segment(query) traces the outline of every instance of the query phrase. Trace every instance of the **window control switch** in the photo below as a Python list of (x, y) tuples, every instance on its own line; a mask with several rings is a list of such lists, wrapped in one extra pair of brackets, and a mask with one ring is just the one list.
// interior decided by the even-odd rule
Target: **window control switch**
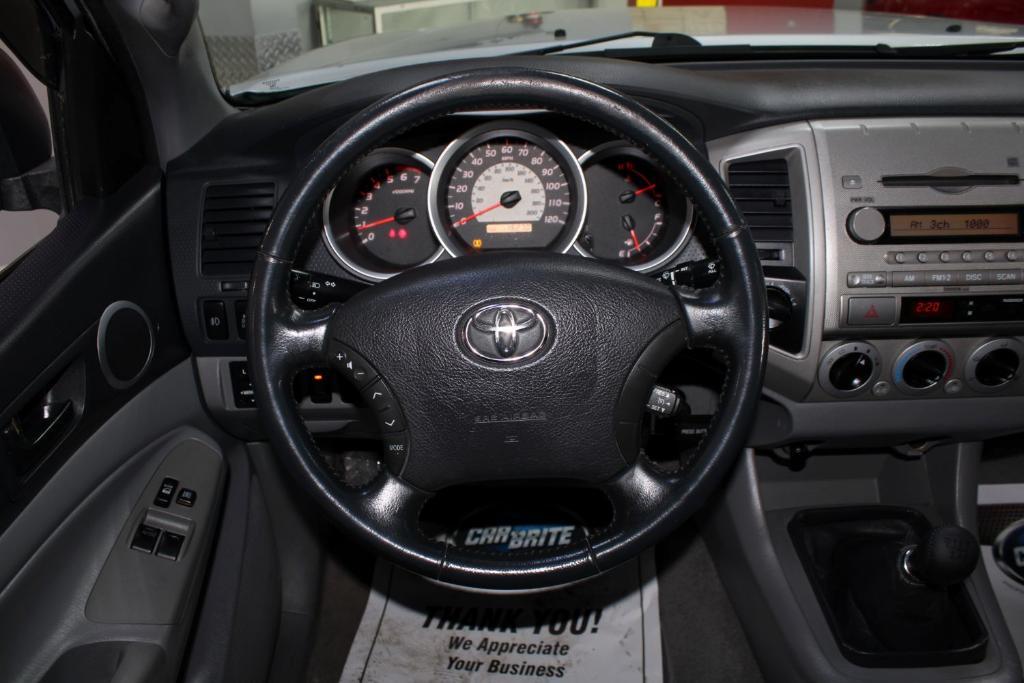
[(183, 535), (170, 532), (164, 532), (157, 546), (156, 551), (157, 556), (171, 560), (177, 560), (185, 539)]
[(187, 488), (182, 488), (179, 492), (176, 500), (177, 504), (186, 507), (193, 507), (196, 501), (197, 495), (194, 490)]
[(130, 548), (149, 554), (152, 553), (157, 544), (157, 541), (161, 533), (161, 529), (144, 524), (140, 524), (137, 529), (131, 541)]
[(165, 477), (162, 482), (154, 501), (154, 505), (165, 508), (169, 506), (171, 502), (178, 485), (178, 480), (169, 477)]

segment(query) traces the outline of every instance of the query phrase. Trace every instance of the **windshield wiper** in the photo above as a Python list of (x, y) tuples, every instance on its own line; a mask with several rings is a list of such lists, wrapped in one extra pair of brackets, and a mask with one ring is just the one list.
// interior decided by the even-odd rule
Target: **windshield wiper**
[(983, 42), (920, 46), (894, 47), (884, 44), (875, 45), (875, 50), (880, 54), (884, 55), (920, 57), (962, 57), (995, 55), (1024, 48), (1024, 41), (1004, 41), (1000, 42)]
[(692, 37), (681, 33), (674, 33), (643, 31), (637, 30), (593, 38), (532, 50), (515, 53), (523, 55), (538, 55), (553, 54), (570, 49), (608, 43), (623, 39), (642, 37), (649, 37), (653, 39), (651, 47), (645, 49), (670, 47), (687, 48), (699, 48), (703, 47), (699, 41)]
[(990, 56), (1024, 49), (1024, 41), (1008, 41), (896, 47), (883, 43), (872, 45), (756, 45), (746, 44), (724, 45), (704, 45), (692, 37), (678, 34), (637, 31), (584, 40), (517, 54), (553, 54), (574, 48), (598, 45), (626, 38), (641, 37), (653, 37), (651, 47), (635, 48), (609, 48), (578, 53), (621, 59), (656, 62), (661, 61), (672, 61), (690, 58), (710, 59), (725, 58), (783, 58), (792, 57), (851, 58), (878, 57), (901, 58), (961, 58)]

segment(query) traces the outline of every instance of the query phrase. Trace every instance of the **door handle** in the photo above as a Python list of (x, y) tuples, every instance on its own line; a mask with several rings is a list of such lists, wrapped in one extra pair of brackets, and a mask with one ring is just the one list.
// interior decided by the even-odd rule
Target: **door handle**
[(50, 445), (70, 427), (74, 416), (73, 402), (69, 400), (52, 402), (45, 401), (32, 408), (23, 410), (9, 421), (0, 432), (0, 437), (21, 466), (17, 468), (23, 471), (31, 468), (38, 458), (44, 456)]

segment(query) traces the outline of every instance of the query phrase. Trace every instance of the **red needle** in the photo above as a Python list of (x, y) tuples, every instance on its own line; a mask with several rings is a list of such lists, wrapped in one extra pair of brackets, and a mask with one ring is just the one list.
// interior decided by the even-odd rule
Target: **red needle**
[(645, 187), (637, 190), (633, 192), (634, 196), (642, 194), (655, 188), (657, 185), (652, 183)]
[(468, 216), (464, 217), (453, 223), (453, 227), (458, 227), (482, 215), (498, 208), (503, 204), (499, 201)]
[(642, 251), (642, 247), (635, 230), (630, 230), (630, 235), (637, 251), (639, 252)]
[(359, 231), (370, 229), (376, 227), (396, 221), (396, 217), (394, 215), (389, 217), (377, 220), (370, 223), (365, 223), (355, 228)]

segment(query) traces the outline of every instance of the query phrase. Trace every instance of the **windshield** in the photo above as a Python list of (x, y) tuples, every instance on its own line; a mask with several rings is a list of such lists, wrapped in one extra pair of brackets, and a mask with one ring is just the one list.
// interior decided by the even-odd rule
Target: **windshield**
[[(201, 0), (200, 19), (217, 80), (228, 97), (275, 96), (376, 71), (420, 62), (491, 56), (530, 51), (593, 52), (614, 48), (650, 49), (653, 33), (685, 34), (706, 47), (733, 45), (807, 47), (865, 46), (887, 45), (895, 48), (983, 43), (1024, 40), (1024, 3), (1019, 0), (745, 0), (707, 4), (714, 0)], [(598, 39), (626, 35), (603, 43)], [(572, 48), (580, 40), (589, 44)]]

